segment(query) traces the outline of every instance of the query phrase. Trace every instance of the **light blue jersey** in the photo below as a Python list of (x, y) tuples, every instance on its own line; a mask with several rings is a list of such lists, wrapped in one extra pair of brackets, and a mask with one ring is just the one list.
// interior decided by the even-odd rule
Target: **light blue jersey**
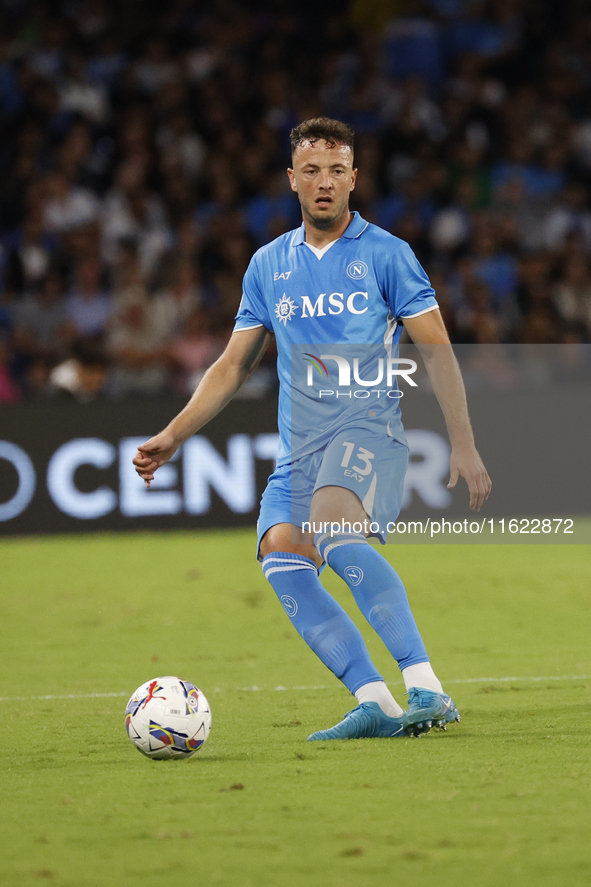
[[(434, 310), (438, 304), (426, 274), (408, 244), (363, 219), (356, 212), (343, 236), (321, 251), (306, 244), (304, 224), (256, 251), (245, 274), (242, 300), (236, 320), (236, 331), (262, 326), (275, 334), (278, 354), (277, 366), (280, 384), (278, 426), (280, 436), (279, 467), (318, 449), (343, 426), (362, 422), (386, 429), (389, 436), (404, 443), (398, 397), (387, 396), (397, 389), (396, 377), (388, 377), (389, 361), (397, 357), (397, 345), (402, 331), (400, 321)], [(382, 372), (381, 382), (370, 385)]]

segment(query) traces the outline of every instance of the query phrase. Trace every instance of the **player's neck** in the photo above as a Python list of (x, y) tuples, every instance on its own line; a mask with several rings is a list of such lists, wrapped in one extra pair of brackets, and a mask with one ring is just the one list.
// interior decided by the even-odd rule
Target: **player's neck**
[(348, 227), (353, 217), (353, 215), (348, 209), (340, 219), (336, 220), (333, 226), (328, 229), (320, 229), (315, 226), (313, 220), (308, 219), (304, 216), (305, 239), (307, 243), (316, 248), (321, 249), (330, 243), (340, 238)]

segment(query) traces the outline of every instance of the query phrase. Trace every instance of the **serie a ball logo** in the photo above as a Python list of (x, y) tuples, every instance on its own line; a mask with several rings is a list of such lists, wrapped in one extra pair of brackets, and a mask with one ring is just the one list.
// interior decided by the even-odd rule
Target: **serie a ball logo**
[(208, 738), (211, 726), (211, 711), (205, 695), (193, 684), (173, 676), (165, 676), (148, 681), (141, 685), (130, 698), (125, 711), (125, 724), (129, 738), (141, 753), (153, 759), (188, 758), (195, 754)]

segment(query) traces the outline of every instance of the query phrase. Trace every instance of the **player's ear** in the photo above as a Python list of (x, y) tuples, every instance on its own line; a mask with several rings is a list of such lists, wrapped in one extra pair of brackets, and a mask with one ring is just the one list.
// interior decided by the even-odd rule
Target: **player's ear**
[(354, 191), (357, 175), (357, 168), (356, 168), (352, 170), (352, 179), (351, 184), (350, 191)]
[(297, 186), (293, 169), (289, 168), (287, 169), (287, 173), (290, 183), (291, 189), (295, 192), (297, 192)]

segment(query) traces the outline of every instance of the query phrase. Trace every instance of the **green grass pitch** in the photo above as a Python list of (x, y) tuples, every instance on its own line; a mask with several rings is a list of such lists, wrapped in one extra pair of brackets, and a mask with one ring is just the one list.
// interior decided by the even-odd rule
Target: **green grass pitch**
[[(69, 887), (160, 887), (164, 884), (252, 887), (382, 887), (411, 883), (479, 887), (588, 884), (591, 865), (590, 754), (589, 550), (587, 546), (389, 546), (382, 550), (402, 574), (436, 669), (462, 712), (462, 724), (419, 739), (305, 743), (308, 733), (335, 723), (352, 705), (350, 697), (298, 638), (253, 558), (253, 531), (8, 539), (0, 543), (2, 802), (0, 883), (14, 887), (44, 883)], [(127, 696), (143, 681), (162, 674), (178, 674), (200, 685), (212, 703), (213, 727), (209, 741), (191, 761), (152, 762), (139, 755), (126, 737), (122, 718)], [(379, 641), (357, 615), (344, 585), (327, 570), (324, 581), (362, 627), (374, 659), (402, 702), (403, 690), (397, 670)]]

